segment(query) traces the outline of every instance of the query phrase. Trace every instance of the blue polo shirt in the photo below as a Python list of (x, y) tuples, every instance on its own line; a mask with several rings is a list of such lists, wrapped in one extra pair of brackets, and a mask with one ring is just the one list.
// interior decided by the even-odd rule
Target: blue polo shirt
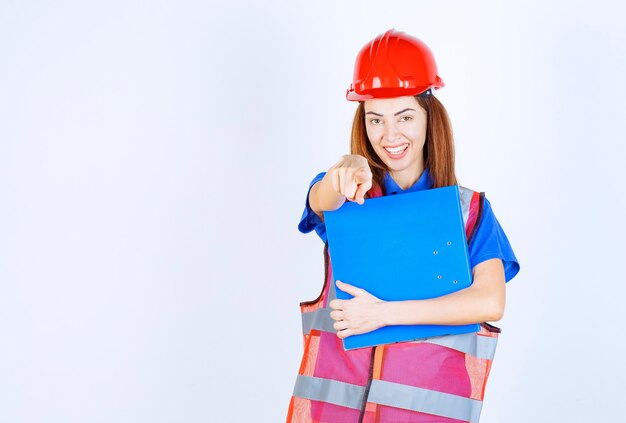
[[(482, 262), (494, 258), (500, 258), (503, 262), (506, 282), (510, 281), (518, 272), (520, 267), (506, 235), (495, 216), (490, 203), (485, 196), (481, 219), (470, 243), (468, 248), (469, 252), (470, 266), (473, 267)], [(323, 172), (314, 177), (309, 186), (305, 201), (305, 208), (298, 226), (299, 232), (306, 233), (315, 230), (323, 242), (327, 241), (325, 224), (311, 208), (308, 201), (310, 188), (317, 182), (323, 179), (326, 172)], [(431, 188), (434, 182), (427, 167), (418, 180), (409, 188), (403, 191), (386, 171), (384, 178), (384, 184), (387, 195), (393, 195), (423, 190)]]

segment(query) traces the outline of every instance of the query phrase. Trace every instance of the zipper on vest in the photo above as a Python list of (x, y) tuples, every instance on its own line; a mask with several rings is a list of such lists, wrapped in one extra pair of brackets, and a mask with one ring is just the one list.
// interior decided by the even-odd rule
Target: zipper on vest
[(369, 371), (367, 384), (365, 390), (361, 407), (361, 410), (358, 422), (362, 423), (365, 413), (366, 406), (371, 385), (372, 381), (374, 365), (375, 361), (375, 353), (377, 346), (373, 346), (371, 353), (371, 358)]

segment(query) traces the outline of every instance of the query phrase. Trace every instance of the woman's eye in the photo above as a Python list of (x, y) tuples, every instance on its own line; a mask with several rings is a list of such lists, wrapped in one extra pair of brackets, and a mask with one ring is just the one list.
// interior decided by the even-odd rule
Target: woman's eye
[(402, 118), (401, 116), (401, 121), (408, 121), (412, 120), (412, 117), (410, 116), (403, 116)]
[(375, 125), (376, 125), (380, 123), (380, 119), (379, 119), (373, 118), (375, 119), (371, 119), (370, 122)]

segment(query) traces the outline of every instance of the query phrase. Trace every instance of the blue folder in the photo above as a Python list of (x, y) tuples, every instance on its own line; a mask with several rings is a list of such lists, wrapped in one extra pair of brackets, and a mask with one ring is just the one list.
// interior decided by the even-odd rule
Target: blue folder
[[(432, 298), (451, 293), (471, 285), (472, 280), (458, 185), (389, 196), (366, 199), (363, 206), (349, 201), (336, 211), (324, 212), (329, 252), (333, 268), (334, 281), (339, 280), (364, 289), (380, 299), (389, 301)], [(343, 341), (346, 350), (442, 335), (475, 332), (479, 330), (479, 324), (464, 325), (405, 325), (387, 326), (368, 333), (350, 336)], [(337, 299), (351, 299), (351, 295), (335, 287)]]

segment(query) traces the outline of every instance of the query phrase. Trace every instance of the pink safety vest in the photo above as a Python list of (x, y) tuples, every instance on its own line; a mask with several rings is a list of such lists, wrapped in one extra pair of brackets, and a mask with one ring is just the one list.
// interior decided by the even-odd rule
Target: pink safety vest
[[(286, 417), (288, 423), (407, 423), (414, 422), (443, 423), (478, 422), (486, 384), (494, 355), (500, 329), (483, 322), (478, 332), (434, 337), (408, 342), (345, 351), (333, 325), (328, 304), (335, 296), (335, 288), (327, 242), (324, 248), (325, 273), (323, 291), (317, 299), (301, 303), (304, 344), (304, 352)], [(484, 194), (459, 186), (467, 240), (469, 244), (480, 219), (484, 201)], [(370, 197), (381, 196), (379, 187), (370, 191)]]

